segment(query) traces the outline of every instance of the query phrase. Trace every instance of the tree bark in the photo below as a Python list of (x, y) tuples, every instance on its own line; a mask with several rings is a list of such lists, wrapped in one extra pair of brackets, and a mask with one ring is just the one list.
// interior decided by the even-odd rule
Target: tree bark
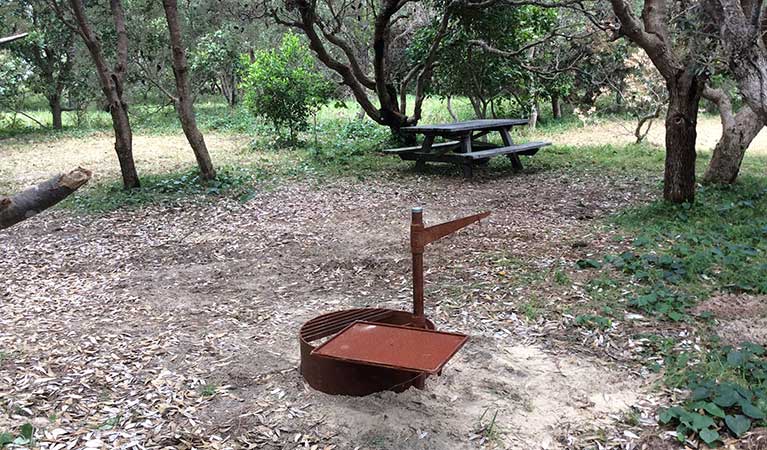
[(666, 152), (664, 182), (664, 198), (668, 201), (676, 203), (689, 202), (694, 201), (695, 189), (696, 131), (698, 110), (703, 86), (701, 82), (694, 72), (696, 68), (689, 68), (668, 79), (669, 103), (665, 122), (666, 128)]
[(561, 100), (559, 96), (559, 95), (554, 94), (551, 98), (552, 111), (552, 115), (554, 119), (559, 119), (562, 117)]
[(452, 107), (452, 96), (448, 95), (447, 98), (447, 109), (453, 121), (457, 122), (459, 120), (458, 119)]
[(216, 175), (204, 138), (197, 125), (195, 113), (193, 105), (192, 94), (188, 78), (188, 66), (181, 34), (176, 0), (163, 0), (163, 5), (169, 30), (172, 54), (173, 71), (176, 84), (176, 90), (177, 96), (174, 101), (182, 128), (193, 151), (203, 180), (213, 180)]
[[(82, 0), (69, 0), (77, 25), (77, 30), (83, 39), (94, 63), (102, 90), (111, 115), (115, 134), (115, 149), (120, 165), (124, 188), (129, 189), (140, 187), (139, 177), (134, 164), (132, 149), (132, 132), (127, 111), (127, 103), (123, 100), (124, 84), (127, 69), (128, 55), (128, 38), (124, 11), (121, 0), (109, 0), (117, 37), (116, 50), (116, 61), (114, 67), (111, 71), (108, 66), (99, 41), (92, 29), (86, 15)], [(60, 15), (60, 8), (54, 3)]]
[(668, 0), (644, 0), (640, 19), (634, 12), (635, 2), (626, 0), (610, 0), (613, 11), (620, 22), (619, 32), (644, 50), (665, 80), (669, 95), (666, 119), (666, 155), (664, 179), (664, 199), (675, 203), (690, 202), (694, 200), (695, 188), (696, 131), (698, 107), (707, 74), (697, 71), (698, 65), (695, 59), (698, 41), (694, 39), (689, 42), (686, 49), (675, 52), (675, 42), (669, 35), (668, 19), (669, 9)]
[(10, 197), (0, 197), (0, 229), (4, 229), (35, 215), (61, 201), (86, 183), (91, 178), (91, 172), (81, 167), (66, 174), (57, 175), (48, 180), (14, 195)]
[(704, 183), (731, 184), (736, 181), (745, 152), (753, 140), (764, 126), (758, 115), (748, 105), (744, 105), (737, 113), (733, 114), (731, 102), (729, 96), (719, 89), (706, 88), (703, 93), (704, 97), (712, 101), (719, 109), (723, 129), (722, 134), (713, 152), (711, 160), (703, 178)]
[(58, 130), (62, 129), (63, 125), (62, 116), (62, 111), (61, 100), (60, 95), (56, 94), (48, 98), (50, 110), (52, 115), (52, 125), (54, 129)]

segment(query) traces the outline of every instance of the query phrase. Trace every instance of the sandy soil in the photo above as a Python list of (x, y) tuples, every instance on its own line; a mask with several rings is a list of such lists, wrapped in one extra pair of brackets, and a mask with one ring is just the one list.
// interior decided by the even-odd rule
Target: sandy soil
[[(581, 145), (608, 144), (626, 144), (634, 142), (634, 123), (625, 121), (607, 120), (601, 120), (582, 128), (562, 133), (563, 141), (570, 145), (576, 146)], [(713, 150), (721, 135), (721, 123), (718, 118), (711, 116), (699, 117), (698, 123), (696, 144), (699, 151), (707, 152)], [(767, 155), (767, 129), (763, 129), (754, 140), (750, 146), (747, 154), (760, 155)], [(656, 121), (652, 127), (647, 139), (656, 146), (664, 147), (665, 131), (662, 121)]]
[[(559, 171), (512, 174), (466, 182), (457, 177), (419, 176), (401, 168), (364, 182), (338, 181), (321, 185), (308, 181), (281, 185), (277, 190), (260, 192), (246, 204), (223, 200), (210, 204), (155, 206), (97, 216), (77, 216), (65, 210), (52, 211), (0, 233), (3, 313), (0, 317), (0, 429), (12, 429), (27, 421), (35, 423), (38, 447), (202, 448), (427, 449), (501, 448), (518, 449), (584, 448), (619, 425), (625, 413), (645, 401), (649, 381), (618, 363), (550, 345), (539, 328), (534, 329), (518, 315), (532, 294), (519, 290), (525, 274), (507, 273), (509, 260), (545, 274), (553, 267), (570, 267), (584, 252), (595, 251), (610, 238), (595, 228), (596, 218), (648, 196), (643, 182)], [(298, 373), (297, 329), (305, 321), (322, 312), (357, 306), (409, 307), (410, 281), (407, 238), (409, 206), (424, 204), (428, 224), (487, 209), (494, 211), (490, 219), (430, 248), (427, 257), (427, 312), (441, 329), (470, 333), (472, 339), (438, 378), (430, 379), (427, 390), (356, 398), (326, 396), (307, 387)], [(575, 285), (570, 292), (536, 293), (543, 302), (579, 302), (583, 296)], [(77, 147), (97, 164), (107, 138)], [(560, 322), (542, 322), (550, 331), (567, 333)], [(617, 431), (617, 449), (631, 440)], [(141, 138), (168, 145), (170, 138)], [(71, 154), (60, 166), (78, 164)], [(38, 165), (39, 174), (54, 167)], [(148, 157), (143, 144), (138, 157)]]
[(711, 312), (718, 322), (717, 333), (727, 344), (738, 345), (745, 341), (749, 341), (762, 345), (767, 345), (767, 296), (726, 294), (713, 297), (696, 306), (696, 312)]

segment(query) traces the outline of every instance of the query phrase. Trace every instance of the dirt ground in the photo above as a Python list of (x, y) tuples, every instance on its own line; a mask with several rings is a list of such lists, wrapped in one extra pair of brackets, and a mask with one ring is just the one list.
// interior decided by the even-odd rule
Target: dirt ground
[[(291, 182), (260, 192), (245, 204), (227, 200), (151, 206), (99, 215), (78, 215), (66, 210), (53, 210), (0, 233), (0, 431), (31, 422), (36, 428), (36, 447), (44, 449), (101, 448), (451, 449), (487, 448), (522, 449), (588, 448), (598, 441), (612, 448), (636, 449), (642, 425), (653, 424), (657, 402), (650, 393), (653, 378), (620, 359), (589, 350), (599, 346), (611, 350), (601, 336), (574, 333), (560, 320), (522, 318), (530, 304), (573, 304), (584, 301), (583, 287), (578, 284), (550, 291), (530, 292), (526, 287), (529, 276), (547, 276), (611, 245), (610, 232), (596, 218), (652, 196), (655, 181), (553, 170), (466, 181), (459, 178), (421, 175), (400, 168), (365, 181)], [(424, 205), (427, 225), (486, 210), (493, 211), (489, 219), (427, 249), (427, 313), (440, 329), (471, 334), (470, 342), (448, 364), (442, 376), (430, 378), (426, 389), (356, 398), (323, 395), (309, 388), (300, 377), (297, 332), (303, 322), (321, 313), (350, 307), (375, 306), (409, 309), (411, 284), (408, 245), (408, 213), (411, 206)], [(39, 144), (9, 143), (0, 160), (0, 175), (8, 186), (23, 186), (77, 165), (93, 168), (102, 178), (116, 174), (109, 135)], [(136, 164), (166, 168), (185, 167), (192, 161), (182, 137), (136, 137)], [(243, 138), (207, 135), (216, 161), (236, 162)], [(576, 343), (571, 349), (560, 345), (562, 335)]]

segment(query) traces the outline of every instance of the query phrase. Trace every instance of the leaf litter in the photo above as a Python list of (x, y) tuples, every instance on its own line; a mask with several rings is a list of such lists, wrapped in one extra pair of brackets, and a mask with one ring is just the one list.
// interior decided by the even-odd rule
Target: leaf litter
[[(229, 200), (165, 204), (98, 215), (78, 215), (58, 209), (0, 233), (3, 313), (0, 328), (0, 430), (14, 430), (24, 423), (33, 423), (35, 447), (45, 449), (101, 448), (263, 448), (286, 449), (585, 448), (597, 441), (605, 448), (631, 448), (643, 426), (651, 425), (658, 400), (648, 394), (650, 379), (632, 365), (630, 341), (609, 331), (573, 331), (566, 316), (546, 314), (550, 307), (583, 301), (583, 286), (576, 280), (568, 286), (528, 282), (529, 277), (572, 265), (585, 251), (596, 252), (612, 244), (609, 230), (594, 219), (648, 197), (648, 184), (620, 177), (559, 171), (536, 172), (471, 181), (397, 171), (364, 181), (338, 180), (323, 184), (310, 180), (286, 183), (273, 191), (259, 191), (245, 204)], [(442, 329), (472, 334), (472, 339), (440, 376), (429, 379), (427, 390), (356, 398), (326, 396), (309, 389), (298, 374), (297, 328), (312, 316), (336, 309), (364, 306), (410, 307), (411, 277), (407, 242), (409, 207), (424, 205), (427, 225), (490, 209), (491, 218), (427, 249), (427, 313)], [(522, 310), (534, 299), (541, 304), (538, 318), (523, 318)], [(621, 422), (626, 411), (638, 411), (640, 422), (630, 427)]]

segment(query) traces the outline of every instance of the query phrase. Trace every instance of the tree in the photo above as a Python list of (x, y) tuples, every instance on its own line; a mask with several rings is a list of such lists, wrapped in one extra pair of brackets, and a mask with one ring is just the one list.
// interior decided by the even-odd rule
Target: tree
[(265, 117), (271, 121), (278, 130), (287, 126), (289, 130), (291, 143), (295, 140), (295, 132), (306, 128), (309, 116), (321, 106), (328, 102), (333, 89), (331, 84), (315, 69), (314, 61), (309, 50), (295, 34), (289, 33), (284, 35), (282, 43), (278, 49), (257, 51), (254, 56), (254, 61), (247, 66), (243, 77), (244, 103), (254, 115)]
[(30, 29), (29, 35), (24, 39), (18, 41), (9, 47), (13, 53), (24, 60), (32, 69), (36, 76), (30, 88), (44, 95), (48, 102), (52, 117), (52, 125), (54, 129), (62, 129), (62, 97), (71, 80), (76, 48), (73, 31), (62, 24), (48, 6), (44, 0), (15, 0), (12, 12), (21, 23)]
[(133, 157), (132, 144), (132, 133), (128, 113), (128, 106), (124, 97), (128, 60), (128, 39), (125, 12), (121, 0), (110, 0), (111, 18), (116, 36), (115, 51), (115, 65), (110, 68), (103, 50), (100, 37), (95, 32), (87, 16), (82, 0), (69, 0), (68, 8), (61, 0), (48, 0), (62, 23), (80, 35), (89, 51), (98, 75), (99, 80), (112, 120), (115, 137), (115, 148), (120, 166), (124, 189), (138, 188), (140, 184)]
[(732, 102), (724, 89), (707, 89), (703, 94), (718, 106), (723, 126), (723, 134), (714, 151), (710, 165), (704, 178), (707, 182), (730, 183), (735, 182), (745, 152), (751, 142), (767, 122), (767, 51), (765, 32), (767, 24), (762, 16), (763, 4), (762, 0), (703, 0), (709, 20), (709, 28), (713, 29), (724, 51), (730, 72), (735, 81), (746, 104), (737, 113), (733, 113)]
[(231, 107), (238, 103), (238, 87), (239, 79), (238, 74), (241, 68), (240, 61), (240, 38), (232, 30), (230, 25), (202, 36), (190, 52), (190, 65), (193, 73), (202, 80), (212, 83)]
[(745, 152), (753, 140), (765, 125), (750, 106), (744, 105), (735, 113), (729, 94), (721, 88), (714, 88), (707, 86), (703, 92), (703, 96), (714, 103), (718, 107), (722, 125), (722, 134), (713, 151), (712, 158), (703, 178), (705, 183), (731, 184), (736, 181)]
[[(430, 46), (423, 59), (413, 66), (397, 85), (393, 76), (392, 66), (394, 45), (401, 34), (412, 32), (405, 24), (409, 15), (423, 9), (422, 5), (404, 0), (382, 0), (376, 4), (364, 2), (344, 2), (339, 5), (330, 0), (315, 1), (303, 0), (284, 0), (284, 8), (272, 8), (272, 15), (278, 23), (300, 30), (305, 34), (311, 48), (322, 63), (340, 77), (343, 84), (347, 86), (360, 106), (371, 119), (382, 125), (388, 126), (397, 134), (402, 127), (416, 124), (421, 118), (423, 101), (426, 95), (426, 88), (431, 78), (438, 48), (446, 34), (453, 4), (445, 1), (437, 10), (439, 25)], [(368, 48), (372, 50), (371, 67), (366, 66), (348, 36), (352, 35), (354, 18), (370, 15), (372, 26), (367, 34)], [(408, 115), (405, 92), (409, 91), (411, 82), (416, 82), (413, 90), (415, 101), (412, 114)], [(375, 95), (378, 105), (371, 101), (368, 94)]]
[(676, 203), (693, 201), (695, 193), (696, 127), (700, 100), (707, 78), (706, 66), (695, 59), (707, 54), (702, 44), (691, 32), (686, 39), (673, 39), (672, 34), (673, 29), (668, 23), (673, 20), (686, 24), (700, 23), (700, 19), (687, 16), (696, 13), (695, 9), (684, 8), (680, 11), (675, 11), (672, 19), (668, 0), (644, 0), (641, 20), (635, 15), (632, 2), (625, 0), (609, 0), (620, 25), (617, 31), (643, 49), (665, 80), (668, 93), (668, 101), (666, 117), (666, 153), (664, 183), (664, 199)]
[(172, 56), (173, 71), (176, 84), (176, 96), (172, 96), (183, 130), (195, 155), (202, 179), (210, 180), (215, 178), (215, 173), (204, 138), (197, 126), (193, 102), (193, 96), (190, 86), (186, 53), (183, 43), (178, 15), (178, 9), (176, 0), (163, 0), (163, 6), (168, 26)]
[[(551, 34), (556, 25), (556, 14), (554, 10), (531, 6), (507, 8), (500, 6), (482, 9), (466, 8), (455, 8), (446, 35), (437, 53), (435, 69), (428, 91), (442, 96), (463, 95), (469, 98), (477, 118), (486, 118), (490, 112), (495, 116), (498, 102), (511, 103), (517, 111), (529, 111), (535, 100), (545, 90), (543, 80), (538, 80), (536, 74), (525, 67), (533, 57), (534, 48), (553, 38)], [(412, 65), (425, 58), (439, 30), (440, 22), (433, 22), (431, 26), (422, 28), (408, 47)], [(504, 48), (502, 52), (494, 48)]]
[(16, 114), (21, 112), (25, 96), (28, 90), (28, 76), (29, 68), (24, 61), (4, 50), (0, 50), (0, 81), (0, 107), (10, 110), (14, 112), (11, 122), (12, 127), (16, 125)]

